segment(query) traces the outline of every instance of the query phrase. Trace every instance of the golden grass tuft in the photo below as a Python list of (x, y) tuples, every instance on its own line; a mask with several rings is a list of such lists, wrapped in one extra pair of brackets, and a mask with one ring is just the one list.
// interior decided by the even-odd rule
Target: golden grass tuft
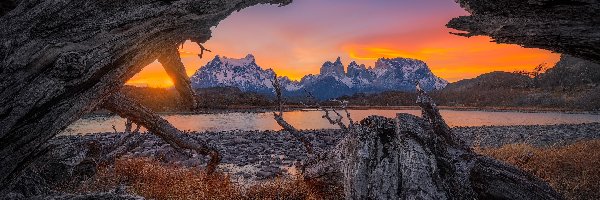
[(234, 199), (241, 195), (237, 186), (231, 182), (230, 178), (223, 174), (206, 175), (203, 171), (193, 168), (177, 167), (164, 165), (156, 161), (141, 159), (127, 159), (125, 160), (118, 160), (115, 164), (115, 175), (125, 182), (132, 186), (133, 192), (150, 199)]
[[(106, 191), (115, 188), (122, 184), (129, 186), (131, 192), (149, 199), (169, 200), (174, 199), (241, 199), (289, 199), (293, 200), (316, 199), (330, 199), (334, 197), (341, 198), (341, 191), (319, 183), (306, 181), (295, 178), (278, 178), (262, 182), (258, 184), (245, 187), (231, 181), (228, 175), (220, 173), (207, 176), (201, 169), (167, 165), (151, 159), (121, 159), (116, 161), (113, 167), (100, 168), (95, 177), (75, 190), (69, 191), (79, 193)], [(332, 191), (338, 193), (332, 195)]]
[[(117, 187), (122, 184), (129, 186), (131, 192), (150, 199), (247, 199), (343, 199), (343, 188), (336, 184), (307, 181), (296, 178), (277, 178), (249, 186), (242, 186), (231, 181), (230, 177), (225, 174), (218, 174), (207, 176), (201, 169), (169, 165), (153, 160), (152, 159), (121, 159), (116, 161), (114, 167), (108, 167), (100, 168), (96, 176), (75, 189), (68, 189), (72, 192), (79, 193), (106, 191)], [(554, 188), (568, 199), (600, 199), (600, 140), (591, 140), (578, 142), (567, 146), (546, 148), (539, 148), (523, 144), (513, 144), (495, 148), (476, 149), (477, 152), (512, 164), (545, 180)]]
[(476, 149), (477, 152), (509, 163), (514, 165), (547, 181), (555, 189), (568, 199), (600, 199), (600, 140), (590, 140), (588, 141), (582, 141), (569, 145), (560, 147), (538, 148), (529, 145), (521, 144), (512, 144), (503, 146), (499, 148)]

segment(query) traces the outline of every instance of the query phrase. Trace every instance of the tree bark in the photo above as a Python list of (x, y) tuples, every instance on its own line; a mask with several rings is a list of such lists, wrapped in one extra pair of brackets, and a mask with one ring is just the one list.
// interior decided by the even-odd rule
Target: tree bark
[(230, 0), (220, 1), (198, 0), (179, 0), (169, 1), (159, 0), (125, 1), (72, 0), (58, 1), (36, 0), (22, 0), (4, 10), (0, 20), (0, 123), (0, 196), (6, 192), (5, 186), (12, 184), (25, 168), (43, 152), (43, 144), (85, 114), (90, 112), (108, 97), (117, 92), (125, 83), (145, 66), (171, 51), (173, 47), (189, 39), (201, 44), (210, 38), (210, 29), (233, 12), (259, 3), (286, 4), (292, 0)]
[(595, 62), (600, 64), (600, 40), (596, 39), (600, 37), (600, 0), (530, 0), (526, 1), (518, 0), (455, 0), (472, 15), (455, 18), (448, 22), (447, 27), (466, 32), (456, 34), (468, 37), (482, 35), (489, 36), (499, 43), (518, 44), (525, 47), (546, 49), (554, 52), (563, 53)]

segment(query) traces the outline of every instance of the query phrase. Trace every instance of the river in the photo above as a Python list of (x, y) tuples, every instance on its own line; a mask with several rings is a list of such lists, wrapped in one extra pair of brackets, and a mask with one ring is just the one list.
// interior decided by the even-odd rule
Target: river
[[(563, 124), (574, 124), (600, 122), (600, 115), (588, 114), (573, 114), (554, 112), (531, 113), (515, 112), (466, 111), (446, 110), (440, 110), (441, 113), (449, 126), (453, 127), (460, 126), (493, 126), (516, 125), (540, 125)], [(179, 114), (163, 115), (163, 117), (181, 130), (203, 131), (254, 130), (279, 130), (281, 129), (274, 120), (272, 113), (221, 113), (219, 114)], [(64, 130), (62, 134), (81, 134), (105, 132), (113, 132), (113, 124), (118, 131), (124, 130), (125, 120), (117, 116), (95, 116), (83, 118), (77, 121)], [(327, 120), (321, 118), (323, 112), (312, 110), (307, 111), (292, 111), (284, 113), (284, 118), (298, 129), (311, 129), (338, 128), (328, 123)], [(407, 113), (416, 115), (420, 115), (420, 110), (350, 110), (353, 120), (359, 120), (371, 115), (377, 115), (389, 117), (394, 117), (396, 113)]]

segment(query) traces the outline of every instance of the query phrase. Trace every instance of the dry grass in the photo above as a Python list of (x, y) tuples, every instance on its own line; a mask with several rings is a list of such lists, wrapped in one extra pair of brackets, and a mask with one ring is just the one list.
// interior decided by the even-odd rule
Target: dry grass
[[(331, 184), (305, 181), (298, 179), (290, 179), (278, 178), (250, 186), (244, 187), (231, 181), (230, 177), (224, 174), (219, 174), (208, 176), (198, 169), (166, 165), (156, 161), (145, 159), (121, 159), (116, 162), (113, 168), (101, 168), (95, 177), (77, 188), (65, 188), (73, 192), (107, 191), (123, 184), (128, 185), (131, 192), (150, 199), (277, 199), (342, 199), (342, 188)], [(579, 142), (568, 146), (549, 148), (538, 148), (522, 144), (513, 144), (497, 148), (477, 149), (478, 152), (512, 164), (525, 170), (549, 182), (551, 186), (561, 193), (568, 199), (600, 199), (600, 140), (592, 140)]]
[(199, 169), (165, 165), (165, 164), (155, 161), (146, 159), (121, 159), (116, 162), (113, 168), (102, 168), (95, 177), (81, 186), (71, 192), (83, 193), (93, 191), (107, 191), (122, 184), (128, 185), (131, 192), (149, 199), (259, 199), (296, 199), (300, 200), (309, 199), (327, 199), (333, 197), (339, 197), (340, 193), (334, 194), (328, 192), (327, 187), (316, 183), (304, 181), (297, 179), (287, 179), (277, 178), (273, 180), (265, 181), (255, 185), (244, 187), (231, 181), (230, 177), (224, 174), (206, 175)]
[(600, 140), (592, 140), (588, 141), (582, 141), (568, 146), (549, 148), (537, 148), (529, 145), (519, 144), (506, 145), (499, 148), (477, 149), (479, 153), (510, 163), (547, 181), (554, 188), (568, 199), (600, 199)]

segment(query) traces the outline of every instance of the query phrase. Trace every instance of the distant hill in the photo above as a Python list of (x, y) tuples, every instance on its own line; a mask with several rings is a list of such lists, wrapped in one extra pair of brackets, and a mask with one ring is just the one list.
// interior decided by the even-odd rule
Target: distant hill
[[(414, 91), (416, 82), (420, 83), (421, 87), (428, 91), (441, 89), (448, 83), (444, 80), (435, 76), (424, 62), (419, 60), (403, 58), (388, 59), (384, 58), (378, 60), (373, 68), (358, 64), (353, 62), (348, 65), (347, 71), (339, 58), (333, 62), (328, 61), (323, 64), (319, 74), (305, 76), (299, 81), (293, 81), (286, 77), (280, 77), (284, 96), (292, 97), (305, 97), (305, 90), (310, 92), (317, 98), (322, 100), (360, 93), (375, 93), (387, 91)], [(256, 64), (254, 56), (249, 55), (244, 58), (238, 59), (217, 56), (205, 66), (201, 67), (191, 78), (193, 88), (228, 87), (236, 87), (245, 92), (254, 92), (262, 94), (273, 95), (273, 88), (270, 81), (274, 76), (273, 70), (262, 68)]]
[(560, 61), (555, 66), (539, 76), (538, 87), (551, 87), (570, 88), (584, 86), (595, 86), (600, 85), (600, 65), (592, 62), (566, 55), (562, 55)]
[[(201, 109), (231, 109), (255, 107), (267, 107), (272, 105), (272, 101), (267, 97), (260, 94), (249, 92), (242, 92), (239, 88), (231, 87), (218, 87), (216, 88), (195, 89), (200, 110)], [(123, 93), (133, 98), (145, 106), (157, 112), (186, 112), (191, 110), (181, 105), (185, 105), (176, 90), (163, 88), (152, 88), (142, 87), (126, 86), (120, 91)]]

